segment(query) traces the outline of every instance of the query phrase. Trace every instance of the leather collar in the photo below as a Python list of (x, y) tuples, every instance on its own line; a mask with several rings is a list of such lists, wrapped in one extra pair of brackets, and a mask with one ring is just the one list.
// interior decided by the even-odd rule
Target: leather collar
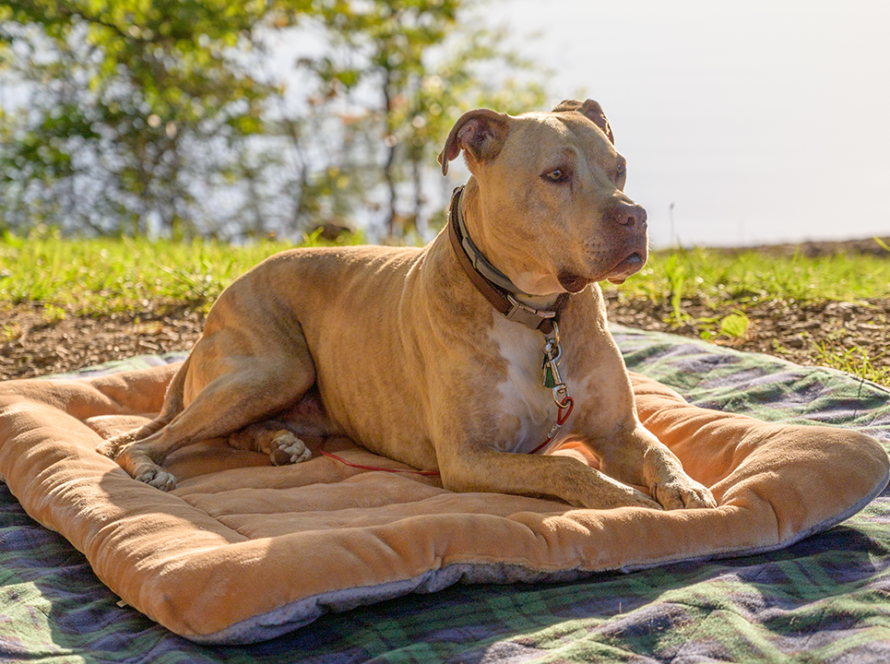
[(467, 232), (460, 208), (460, 200), (464, 185), (455, 188), (451, 199), (449, 217), (449, 235), (451, 243), (460, 264), (474, 286), (492, 305), (498, 311), (509, 320), (521, 323), (534, 330), (539, 330), (549, 335), (553, 330), (553, 322), (558, 320), (561, 311), (568, 301), (569, 293), (561, 293), (552, 309), (536, 309), (520, 302), (516, 296), (532, 297), (522, 291), (505, 275), (494, 267), (475, 245)]

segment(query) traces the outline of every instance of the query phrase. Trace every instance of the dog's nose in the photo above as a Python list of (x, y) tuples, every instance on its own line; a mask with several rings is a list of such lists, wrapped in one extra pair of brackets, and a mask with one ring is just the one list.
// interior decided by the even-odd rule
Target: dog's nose
[(623, 201), (620, 201), (615, 204), (610, 213), (611, 220), (622, 226), (646, 228), (647, 224), (647, 213), (640, 205)]

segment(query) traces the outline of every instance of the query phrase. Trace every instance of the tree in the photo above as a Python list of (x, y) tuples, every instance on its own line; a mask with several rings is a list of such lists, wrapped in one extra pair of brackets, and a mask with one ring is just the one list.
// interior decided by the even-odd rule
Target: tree
[[(469, 28), (460, 20), (470, 12), (464, 0), (369, 0), (359, 3), (342, 0), (327, 0), (319, 3), (318, 21), (324, 26), (328, 39), (328, 50), (314, 58), (304, 58), (299, 65), (312, 74), (316, 86), (315, 105), (344, 121), (343, 145), (364, 152), (351, 160), (350, 167), (337, 169), (348, 177), (356, 177), (356, 171), (365, 176), (365, 193), (374, 184), (366, 182), (375, 171), (385, 192), (381, 206), (385, 231), (391, 236), (423, 227), (437, 212), (429, 209), (425, 188), (426, 176), (437, 168), (435, 158), (456, 116), (471, 107), (489, 105), (514, 113), (540, 107), (546, 95), (543, 86), (532, 76), (520, 77), (534, 71), (532, 64), (503, 47), (503, 34), (480, 28)], [(370, 145), (358, 136), (371, 137)]]
[[(453, 120), (467, 107), (489, 103), (514, 113), (542, 103), (542, 86), (521, 78), (528, 64), (502, 48), (501, 34), (466, 28), (459, 19), (468, 13), (468, 0), (79, 0), (60, 3), (50, 0), (0, 1), (0, 90), (5, 79), (18, 96), (0, 114), (0, 227), (22, 230), (41, 222), (72, 232), (233, 236), (298, 233), (322, 221), (350, 220), (365, 213), (365, 221), (380, 224), (393, 236), (427, 224), (436, 211), (426, 195), (438, 150)], [(276, 44), (284, 36), (321, 38), (319, 47), (292, 67), (270, 71)], [(496, 76), (485, 86), (486, 69), (519, 73), (520, 79)]]
[(263, 101), (270, 91), (259, 84), (238, 58), (251, 47), (251, 31), (268, 22), (286, 23), (302, 3), (290, 2), (291, 12), (252, 0), (201, 2), (194, 0), (79, 0), (61, 3), (50, 0), (25, 0), (0, 4), (0, 42), (7, 44), (7, 75), (14, 75), (27, 93), (19, 112), (3, 114), (5, 139), (0, 158), (4, 224), (22, 227), (41, 220), (103, 232), (144, 233), (153, 224), (176, 232), (193, 233), (202, 205), (196, 194), (231, 172), (233, 146), (240, 138), (260, 132)]

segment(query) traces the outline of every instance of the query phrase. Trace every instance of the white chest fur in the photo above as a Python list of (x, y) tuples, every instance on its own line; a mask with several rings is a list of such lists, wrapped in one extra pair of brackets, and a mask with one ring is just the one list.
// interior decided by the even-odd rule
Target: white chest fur
[[(558, 410), (551, 389), (544, 386), (542, 368), (546, 338), (542, 332), (530, 330), (522, 325), (498, 317), (491, 334), (498, 345), (501, 357), (507, 362), (507, 374), (498, 387), (501, 398), (499, 404), (500, 412), (518, 419), (520, 426), (512, 439), (502, 439), (497, 447), (500, 451), (522, 453), (531, 452), (546, 440), (556, 421)], [(559, 366), (562, 377), (574, 399), (583, 382), (572, 376), (571, 364), (568, 359), (564, 359)], [(557, 431), (547, 448), (552, 448), (567, 438), (571, 430), (572, 417)], [(562, 338), (564, 358), (570, 357), (571, 339)]]

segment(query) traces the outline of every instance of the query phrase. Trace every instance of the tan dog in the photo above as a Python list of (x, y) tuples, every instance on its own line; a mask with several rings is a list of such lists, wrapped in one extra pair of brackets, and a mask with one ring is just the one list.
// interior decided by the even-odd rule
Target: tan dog
[[(464, 189), (456, 191), (449, 225), (424, 249), (371, 247), (289, 250), (266, 260), (229, 285), (209, 312), (203, 335), (169, 387), (161, 415), (142, 429), (109, 440), (100, 448), (134, 477), (162, 489), (172, 489), (176, 480), (159, 466), (172, 451), (204, 439), (231, 435), (270, 455), (276, 463), (302, 461), (310, 455), (300, 440), (283, 428), (298, 432), (300, 401), (316, 384), (329, 432), (346, 435), (374, 452), (421, 469), (439, 469), (445, 489), (556, 497), (578, 507), (603, 508), (627, 505), (673, 508), (715, 506), (710, 491), (685, 475), (677, 458), (639, 423), (625, 364), (607, 328), (599, 280), (621, 281), (641, 268), (647, 258), (646, 213), (623, 193), (627, 163), (614, 147), (611, 129), (598, 103), (563, 101), (553, 112), (510, 116), (485, 109), (468, 112), (453, 127), (440, 157), (443, 173), (463, 149), (472, 176)], [(542, 447), (553, 447), (569, 439), (582, 440), (599, 460), (600, 471), (567, 457), (527, 454)], [(628, 485), (646, 486), (653, 499)]]

